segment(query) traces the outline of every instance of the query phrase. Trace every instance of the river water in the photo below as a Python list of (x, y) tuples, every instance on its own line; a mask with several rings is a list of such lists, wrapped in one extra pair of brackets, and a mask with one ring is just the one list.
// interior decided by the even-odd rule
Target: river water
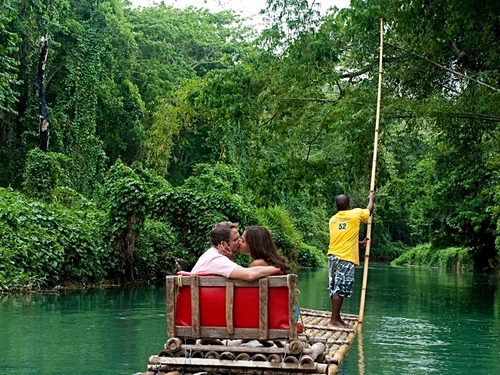
[[(375, 264), (370, 265), (363, 326), (357, 334), (338, 375), (425, 374), (455, 375), (459, 374), (492, 375), (500, 374), (500, 277), (480, 274), (466, 273), (458, 274), (435, 269), (403, 268)], [(148, 357), (161, 351), (166, 340), (165, 290), (163, 286), (144, 285), (127, 288), (0, 297), (0, 374), (25, 375), (86, 374), (90, 375), (113, 374), (130, 375), (146, 370)], [(327, 269), (299, 271), (300, 307), (329, 310), (331, 305), (326, 292)], [(360, 267), (356, 272), (355, 292), (352, 298), (345, 300), (342, 312), (358, 315), (362, 272)]]

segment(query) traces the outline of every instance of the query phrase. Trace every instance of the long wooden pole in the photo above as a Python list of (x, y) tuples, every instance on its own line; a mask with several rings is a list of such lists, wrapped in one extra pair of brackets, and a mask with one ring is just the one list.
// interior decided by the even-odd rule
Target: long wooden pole
[[(379, 63), (379, 73), (378, 90), (376, 112), (375, 131), (372, 168), (370, 189), (370, 193), (375, 192), (375, 180), (377, 160), (380, 117), (380, 112), (382, 92), (383, 61), (383, 19), (380, 19), (380, 40)], [(358, 329), (360, 329), (362, 325), (364, 314), (365, 303), (367, 284), (369, 259), (371, 243), (370, 239), (366, 244), (366, 248), (364, 262), (363, 277), (361, 294), (360, 307), (358, 318)], [(371, 239), (372, 220), (372, 216), (370, 216), (367, 226), (367, 238)]]

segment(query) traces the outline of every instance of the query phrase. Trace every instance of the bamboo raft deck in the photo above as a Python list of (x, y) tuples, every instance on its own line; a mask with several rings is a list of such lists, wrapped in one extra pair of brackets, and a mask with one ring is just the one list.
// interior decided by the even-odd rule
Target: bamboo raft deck
[[(170, 337), (160, 353), (149, 358), (147, 370), (143, 375), (190, 374), (203, 372), (214, 374), (282, 375), (289, 374), (324, 374), (333, 375), (337, 373), (355, 337), (359, 316), (342, 314), (344, 321), (350, 325), (350, 329), (339, 329), (328, 326), (331, 312), (301, 308), (298, 323), (296, 311), (296, 274), (291, 277), (274, 277), (251, 283), (232, 281), (218, 277), (182, 279), (167, 278), (167, 330)], [(238, 299), (235, 289), (242, 288), (258, 288), (258, 322), (255, 328), (242, 327), (237, 311)], [(217, 306), (216, 298), (212, 293), (210, 309), (225, 309), (224, 327), (204, 326), (208, 318), (199, 317), (199, 313), (208, 310), (199, 293), (205, 287), (215, 285), (225, 290), (223, 307)], [(275, 320), (268, 320), (268, 316), (276, 315), (276, 301), (281, 297), (272, 292), (273, 287), (286, 288), (288, 308), (285, 317), (289, 326), (277, 326)], [(189, 307), (179, 296), (179, 288), (188, 285)], [(207, 344), (201, 339), (213, 339), (219, 338), (220, 342), (213, 344)], [(260, 341), (275, 342), (274, 346), (263, 346)], [(245, 298), (252, 298), (247, 296), (249, 289), (245, 289)], [(187, 315), (183, 318), (176, 315)]]

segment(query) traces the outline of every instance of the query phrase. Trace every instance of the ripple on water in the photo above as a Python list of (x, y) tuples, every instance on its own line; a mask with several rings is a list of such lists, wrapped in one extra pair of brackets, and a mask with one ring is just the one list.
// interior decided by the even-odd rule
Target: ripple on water
[(462, 322), (437, 318), (432, 320), (403, 317), (382, 317), (378, 320), (376, 329), (370, 330), (369, 334), (365, 331), (363, 336), (365, 341), (369, 340), (377, 349), (377, 353), (369, 353), (372, 361), (384, 362), (384, 373), (424, 374), (429, 373), (480, 374), (492, 374), (496, 366), (496, 362), (500, 353), (500, 339), (498, 335), (498, 328), (486, 321), (469, 319)]

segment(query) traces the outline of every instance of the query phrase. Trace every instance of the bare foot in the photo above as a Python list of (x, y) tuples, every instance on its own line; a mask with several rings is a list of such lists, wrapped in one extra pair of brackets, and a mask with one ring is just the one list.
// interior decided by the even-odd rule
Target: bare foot
[(328, 327), (331, 327), (344, 329), (348, 329), (352, 328), (350, 325), (342, 321), (330, 321), (330, 324), (329, 322)]

